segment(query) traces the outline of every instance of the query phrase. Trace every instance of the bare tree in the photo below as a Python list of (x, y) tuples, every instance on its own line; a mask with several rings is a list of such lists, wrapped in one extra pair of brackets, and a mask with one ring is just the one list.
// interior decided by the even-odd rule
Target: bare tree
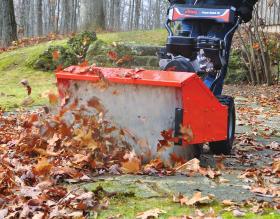
[(149, 29), (162, 27), (166, 10), (165, 8), (168, 4), (167, 0), (162, 1), (160, 0), (13, 0), (15, 4), (16, 19), (18, 24), (19, 36), (24, 37), (39, 36), (51, 33), (58, 33), (67, 34), (73, 32), (85, 30), (104, 30), (104, 29), (117, 31), (121, 30), (144, 29)]
[(2, 0), (0, 3), (0, 24), (1, 22), (0, 28), (1, 32), (0, 37), (1, 35), (0, 42), (0, 46), (5, 47), (9, 46), (12, 42), (17, 40), (17, 26), (15, 18), (14, 7), (13, 1), (9, 0)]
[(36, 19), (36, 35), (41, 36), (43, 35), (43, 22), (42, 13), (43, 15), (42, 11), (43, 7), (42, 9), (42, 0), (37, 0), (36, 3), (36, 9), (37, 13), (35, 14), (37, 14)]
[(135, 17), (134, 22), (134, 28), (137, 29), (139, 28), (139, 25), (140, 21), (139, 23), (141, 8), (141, 0), (135, 0), (135, 13), (134, 11), (135, 16), (134, 19)]

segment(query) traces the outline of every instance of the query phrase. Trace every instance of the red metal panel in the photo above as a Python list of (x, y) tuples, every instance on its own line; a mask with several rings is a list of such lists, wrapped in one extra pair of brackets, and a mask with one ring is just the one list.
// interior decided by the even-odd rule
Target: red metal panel
[(194, 137), (190, 144), (194, 144), (224, 140), (227, 138), (227, 123), (228, 111), (227, 107), (219, 103), (217, 99), (212, 93), (204, 84), (200, 78), (197, 76), (185, 82), (182, 89), (183, 93), (183, 109), (184, 107), (183, 126), (186, 127), (191, 127)]
[(180, 87), (184, 84), (182, 83), (197, 75), (193, 73), (179, 72), (166, 71), (150, 70), (136, 70), (120, 68), (108, 68), (86, 67), (72, 66), (62, 71), (56, 73), (57, 79), (82, 80), (91, 81), (98, 81), (100, 78), (100, 76), (105, 77), (109, 81), (114, 83), (129, 84), (150, 85), (157, 86)]

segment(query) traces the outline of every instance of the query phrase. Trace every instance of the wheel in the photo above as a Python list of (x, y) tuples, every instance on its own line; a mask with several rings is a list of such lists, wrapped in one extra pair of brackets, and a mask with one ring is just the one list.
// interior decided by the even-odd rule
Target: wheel
[(220, 95), (222, 96), (217, 96), (218, 99), (221, 104), (228, 106), (228, 122), (227, 139), (223, 141), (214, 142), (210, 142), (209, 145), (210, 149), (212, 153), (218, 155), (222, 154), (226, 155), (230, 155), (231, 153), (234, 141), (235, 134), (236, 116), (234, 100), (232, 97), (228, 96)]
[(198, 144), (194, 145), (194, 157), (198, 159), (200, 159), (200, 157), (203, 152), (203, 144)]

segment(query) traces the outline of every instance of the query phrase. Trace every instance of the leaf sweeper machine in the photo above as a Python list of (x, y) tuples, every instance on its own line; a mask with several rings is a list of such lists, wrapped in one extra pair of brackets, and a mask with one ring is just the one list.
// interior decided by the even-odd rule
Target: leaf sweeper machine
[[(240, 23), (234, 8), (200, 8), (174, 4), (169, 10), (166, 23), (166, 27), (169, 33), (166, 47), (161, 56), (161, 64), (165, 70), (136, 70), (120, 68), (109, 68), (72, 66), (56, 73), (60, 98), (68, 98), (70, 103), (78, 99), (80, 106), (86, 107), (88, 102), (93, 99), (98, 100), (105, 110), (103, 118), (135, 137), (130, 142), (136, 153), (146, 161), (159, 157), (168, 163), (171, 156), (175, 155), (186, 159), (190, 159), (198, 155), (202, 144), (208, 143), (213, 153), (220, 154), (230, 154), (234, 138), (235, 126), (235, 111), (233, 98), (217, 94), (216, 86), (221, 80), (223, 68), (227, 68), (227, 62), (225, 56), (227, 37), (231, 36)], [(175, 22), (181, 22), (187, 20), (194, 20), (202, 22), (210, 21), (218, 25), (233, 24), (223, 39), (200, 36), (194, 37), (182, 30), (176, 32), (171, 28)], [(210, 74), (214, 72), (216, 76), (210, 85), (205, 79)], [(92, 113), (96, 113), (97, 109), (92, 109)], [(101, 88), (101, 83), (108, 85)]]

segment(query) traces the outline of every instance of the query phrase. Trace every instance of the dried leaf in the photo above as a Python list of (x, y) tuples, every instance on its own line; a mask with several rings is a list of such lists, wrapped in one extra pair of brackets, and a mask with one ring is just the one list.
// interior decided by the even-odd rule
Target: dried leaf
[(163, 161), (161, 159), (157, 158), (158, 159), (151, 160), (150, 163), (145, 166), (144, 169), (154, 168), (160, 170), (158, 169), (162, 169), (164, 166)]
[(32, 170), (35, 175), (37, 175), (41, 176), (49, 174), (51, 169), (52, 169), (53, 165), (49, 163), (47, 159), (45, 158), (41, 158), (43, 159), (39, 160), (38, 164), (34, 166)]
[(195, 173), (199, 172), (200, 166), (200, 161), (197, 159), (195, 158), (191, 160), (180, 166), (175, 169), (175, 171), (179, 173), (186, 174), (194, 172)]
[(156, 208), (157, 209), (153, 209), (137, 214), (136, 218), (139, 219), (144, 219), (159, 218), (160, 215), (162, 214), (166, 214), (166, 212), (160, 209)]
[(230, 180), (220, 177), (219, 176), (218, 182), (221, 183), (229, 183), (230, 181)]
[(251, 192), (255, 193), (264, 194), (264, 195), (268, 193), (268, 188), (260, 187), (252, 187), (251, 190)]
[(24, 197), (28, 197), (34, 199), (35, 199), (43, 192), (37, 187), (31, 187), (23, 186), (25, 187), (21, 187), (20, 190), (20, 194)]
[(32, 105), (34, 103), (34, 99), (33, 98), (29, 96), (30, 97), (25, 98), (22, 102), (21, 105), (25, 107)]
[(184, 205), (191, 206), (197, 204), (204, 204), (213, 202), (213, 198), (209, 196), (202, 197), (202, 193), (200, 192), (196, 192), (191, 199), (186, 198), (188, 197), (182, 197), (184, 198), (180, 199), (181, 204), (186, 204)]
[(229, 200), (224, 200), (223, 199), (222, 204), (226, 206), (232, 206), (236, 204), (232, 201), (230, 200)]
[(52, 105), (57, 105), (59, 100), (58, 96), (55, 94), (51, 92), (50, 91), (48, 95), (49, 103)]
[(31, 95), (32, 89), (30, 85), (29, 84), (28, 80), (24, 79), (20, 82), (26, 89), (27, 91), (28, 96), (29, 95)]
[(275, 159), (272, 165), (272, 173), (277, 174), (275, 173), (280, 173), (280, 159), (276, 160)]
[(130, 153), (125, 155), (124, 159), (128, 159), (128, 161), (124, 162), (122, 162), (122, 171), (125, 173), (134, 173), (134, 174), (140, 171), (141, 166), (141, 162), (139, 158), (135, 155), (136, 154), (132, 152)]
[(244, 217), (245, 215), (245, 213), (237, 209), (236, 210), (232, 210), (234, 211), (232, 212), (234, 217)]
[(109, 51), (107, 55), (108, 55), (108, 56), (111, 60), (115, 61), (119, 58), (118, 57), (117, 53), (113, 51)]
[(81, 144), (81, 146), (85, 146), (93, 150), (97, 149), (98, 147), (98, 146), (97, 142), (93, 139), (92, 134), (93, 134), (92, 130), (88, 129), (90, 130), (77, 129), (76, 132), (75, 130), (76, 136), (73, 138)]
[(95, 108), (99, 113), (104, 113), (105, 111), (105, 110), (104, 106), (100, 103), (100, 99), (99, 99), (96, 97), (92, 97), (88, 102), (88, 106), (91, 107)]
[(88, 67), (89, 66), (89, 62), (86, 60), (79, 65), (81, 67)]
[(8, 208), (4, 208), (6, 209), (1, 209), (0, 212), (0, 219), (3, 219), (7, 217), (5, 216), (7, 216), (9, 211)]
[(182, 135), (182, 139), (188, 143), (189, 143), (194, 139), (194, 135), (192, 129), (190, 125), (186, 126), (181, 126), (181, 130), (180, 131)]
[(53, 51), (52, 56), (54, 61), (58, 61), (60, 56), (60, 52), (58, 50), (54, 50), (56, 51)]

